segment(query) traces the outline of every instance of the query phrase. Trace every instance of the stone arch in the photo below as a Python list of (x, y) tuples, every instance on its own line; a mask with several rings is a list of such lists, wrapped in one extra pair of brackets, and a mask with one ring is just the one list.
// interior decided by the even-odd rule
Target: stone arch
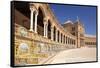
[(44, 17), (46, 17), (45, 11), (43, 7), (41, 6), (39, 6), (37, 10), (41, 9), (42, 12)]

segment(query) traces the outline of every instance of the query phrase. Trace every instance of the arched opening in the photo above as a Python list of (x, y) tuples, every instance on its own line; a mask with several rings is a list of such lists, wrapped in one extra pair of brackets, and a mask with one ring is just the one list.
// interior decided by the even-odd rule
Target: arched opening
[(65, 35), (63, 36), (64, 38), (64, 44), (65, 42)]
[(73, 46), (73, 38), (71, 43), (72, 43)]
[(76, 45), (76, 40), (74, 40), (74, 45)]
[(70, 44), (70, 38), (68, 36), (68, 44)]
[(58, 43), (59, 41), (59, 30), (58, 32)]
[(44, 16), (41, 8), (39, 6), (38, 12), (39, 10), (37, 20), (37, 33), (43, 36), (44, 34), (44, 26), (43, 22)]
[(54, 26), (54, 41), (56, 41), (56, 28)]
[(61, 44), (62, 42), (62, 32), (61, 34)]
[(67, 36), (66, 38), (66, 45), (67, 43)]
[(33, 13), (33, 30), (35, 30), (35, 13)]
[(51, 39), (51, 22), (52, 21), (48, 20), (48, 39)]
[(70, 39), (70, 46), (71, 44), (71, 37)]

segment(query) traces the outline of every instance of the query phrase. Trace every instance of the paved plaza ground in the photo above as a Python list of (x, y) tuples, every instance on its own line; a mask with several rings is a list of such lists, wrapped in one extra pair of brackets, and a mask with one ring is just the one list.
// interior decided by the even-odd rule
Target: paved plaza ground
[(71, 49), (62, 51), (60, 52), (55, 56), (46, 62), (45, 64), (49, 64), (62, 63), (66, 63), (79, 62), (93, 61), (96, 61), (96, 48), (92, 47), (94, 48), (84, 47), (83, 47), (81, 48)]

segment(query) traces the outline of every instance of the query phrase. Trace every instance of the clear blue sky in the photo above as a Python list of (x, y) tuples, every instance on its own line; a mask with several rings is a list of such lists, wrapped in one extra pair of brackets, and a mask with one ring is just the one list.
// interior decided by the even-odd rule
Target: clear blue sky
[(66, 5), (54, 4), (50, 4), (50, 6), (53, 12), (57, 19), (60, 23), (61, 24), (62, 24), (69, 19), (74, 22), (76, 21), (77, 17), (78, 16), (81, 21), (84, 25), (86, 34), (90, 34), (95, 35), (96, 33), (96, 7), (82, 6), (78, 6), (72, 5), (74, 6), (70, 5)]

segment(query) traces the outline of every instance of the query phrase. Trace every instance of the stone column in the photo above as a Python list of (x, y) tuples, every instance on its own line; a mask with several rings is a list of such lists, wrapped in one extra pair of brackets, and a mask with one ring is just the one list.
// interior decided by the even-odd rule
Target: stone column
[(54, 26), (51, 26), (51, 40), (53, 40), (54, 36)]
[(46, 25), (44, 23), (44, 38), (46, 36), (45, 33)]
[(47, 27), (48, 27), (47, 23), (47, 19), (45, 17), (44, 19), (44, 37), (47, 37)]
[(48, 38), (48, 22), (46, 25), (46, 38)]
[(33, 31), (33, 12), (36, 10), (32, 7), (30, 7), (31, 14), (29, 15), (31, 15), (30, 18), (30, 31)]
[(64, 43), (64, 37), (62, 33), (62, 43)]
[(59, 43), (61, 43), (61, 33), (59, 31)]
[(65, 45), (66, 43), (66, 35), (65, 37)]
[(37, 21), (38, 11), (36, 11), (35, 16), (35, 33), (37, 33)]
[(58, 30), (56, 28), (56, 42), (58, 42)]

